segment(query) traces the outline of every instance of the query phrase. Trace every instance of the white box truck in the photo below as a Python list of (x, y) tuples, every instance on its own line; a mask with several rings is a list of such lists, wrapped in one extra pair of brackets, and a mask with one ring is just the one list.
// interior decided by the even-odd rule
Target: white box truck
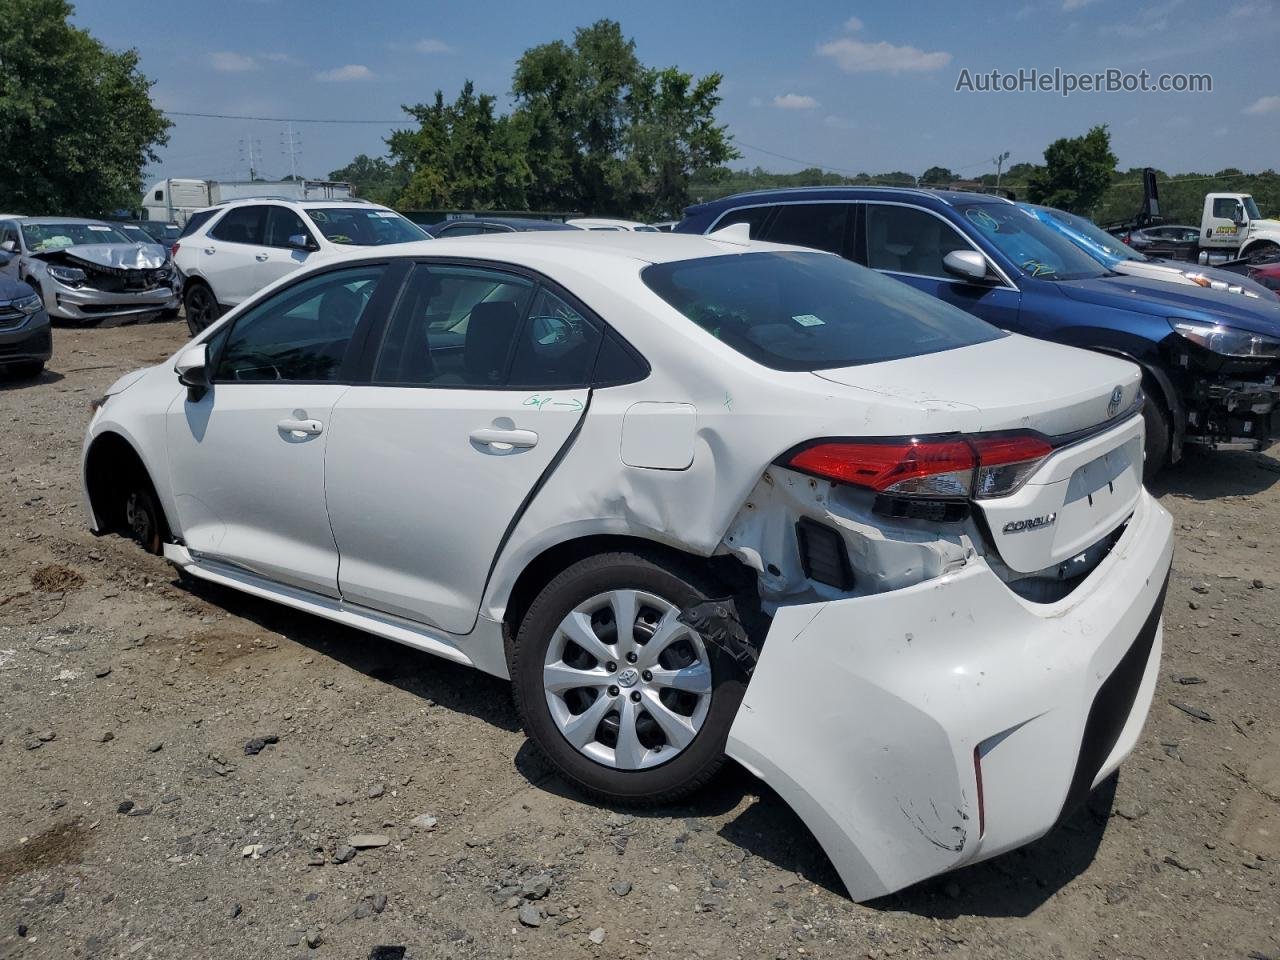
[(223, 181), (183, 178), (169, 178), (154, 182), (145, 191), (142, 198), (143, 219), (184, 224), (192, 212), (224, 201), (254, 197), (268, 197), (297, 200), (339, 200), (351, 198), (354, 194), (352, 185), (348, 182), (319, 180), (251, 181)]

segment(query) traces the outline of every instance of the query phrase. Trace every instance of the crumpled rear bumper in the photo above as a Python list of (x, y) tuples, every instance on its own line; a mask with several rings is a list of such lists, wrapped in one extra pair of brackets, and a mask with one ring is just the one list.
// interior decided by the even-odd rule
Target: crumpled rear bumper
[(855, 901), (884, 895), (936, 874), (1010, 850), (1044, 834), (1118, 765), (1138, 740), (1153, 694), (1161, 652), (1160, 618), (1173, 543), (1170, 515), (1143, 490), (1126, 529), (1110, 554), (1069, 596), (1053, 604), (1035, 604), (1017, 597), (980, 559), (956, 573), (889, 593), (778, 609), (728, 741), (727, 752), (774, 788), (800, 816), (823, 846)]

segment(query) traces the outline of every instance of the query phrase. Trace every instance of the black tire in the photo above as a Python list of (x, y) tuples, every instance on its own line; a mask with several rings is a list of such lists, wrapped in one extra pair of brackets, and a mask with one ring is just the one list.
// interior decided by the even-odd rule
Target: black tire
[(1145, 423), (1145, 439), (1143, 481), (1149, 483), (1167, 464), (1171, 443), (1171, 418), (1161, 394), (1144, 377), (1145, 402), (1143, 408), (1143, 416)]
[(192, 336), (196, 336), (219, 318), (222, 312), (211, 289), (207, 284), (197, 281), (189, 281), (183, 298), (187, 324)]
[(564, 778), (586, 793), (610, 802), (638, 806), (669, 804), (701, 788), (711, 780), (723, 764), (725, 741), (745, 691), (745, 681), (728, 656), (704, 640), (712, 677), (711, 701), (704, 722), (694, 739), (670, 761), (641, 770), (618, 770), (598, 763), (577, 750), (564, 737), (552, 717), (543, 686), (543, 665), (549, 645), (565, 615), (594, 596), (617, 589), (638, 589), (657, 595), (680, 609), (727, 593), (709, 578), (685, 564), (629, 552), (615, 552), (586, 558), (565, 569), (542, 590), (530, 607), (520, 627), (512, 652), (512, 678), (515, 703), (528, 736)]
[(37, 379), (42, 373), (45, 367), (45, 363), (41, 361), (34, 361), (15, 364), (7, 368), (7, 373), (12, 379), (19, 380)]
[(1280, 245), (1270, 241), (1261, 241), (1250, 246), (1245, 258), (1253, 262), (1267, 262), (1278, 253), (1280, 253)]
[(164, 517), (149, 479), (142, 475), (125, 487), (124, 500), (122, 511), (125, 533), (152, 555), (162, 555), (166, 529)]

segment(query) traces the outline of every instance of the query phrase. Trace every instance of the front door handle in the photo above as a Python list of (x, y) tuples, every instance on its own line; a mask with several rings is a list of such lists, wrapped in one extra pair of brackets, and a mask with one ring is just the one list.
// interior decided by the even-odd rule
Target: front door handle
[(213, 246), (206, 246), (203, 251), (205, 254), (210, 255), (214, 254), (216, 252), (216, 248)]
[(260, 254), (255, 255), (255, 260), (262, 262), (269, 260), (269, 254), (265, 253), (258, 253)]
[(296, 437), (319, 435), (323, 430), (323, 425), (321, 421), (314, 419), (299, 419), (287, 418), (279, 421), (277, 427), (282, 432), (289, 433)]
[(538, 440), (538, 436), (534, 431), (517, 429), (479, 428), (471, 432), (469, 436), (472, 441), (479, 444), (487, 445), (499, 450), (515, 448), (529, 448), (535, 446)]

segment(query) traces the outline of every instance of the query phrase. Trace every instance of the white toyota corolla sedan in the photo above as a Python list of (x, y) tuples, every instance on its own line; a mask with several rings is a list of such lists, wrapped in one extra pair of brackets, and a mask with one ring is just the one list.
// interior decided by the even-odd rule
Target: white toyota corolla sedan
[(814, 832), (856, 900), (874, 897), (1037, 839), (1074, 808), (1135, 746), (1151, 701), (1161, 653), (1161, 608), (1173, 548), (1170, 517), (1141, 486), (1143, 435), (1139, 369), (1119, 360), (1014, 335), (834, 255), (749, 241), (735, 226), (712, 236), (552, 233), (446, 240), (368, 250), (288, 276), (230, 312), (165, 363), (124, 376), (97, 402), (85, 444), (83, 479), (93, 529), (127, 532), (186, 572), (511, 679), (528, 734), (569, 782), (617, 803), (663, 803), (701, 786), (729, 756), (772, 786)]

